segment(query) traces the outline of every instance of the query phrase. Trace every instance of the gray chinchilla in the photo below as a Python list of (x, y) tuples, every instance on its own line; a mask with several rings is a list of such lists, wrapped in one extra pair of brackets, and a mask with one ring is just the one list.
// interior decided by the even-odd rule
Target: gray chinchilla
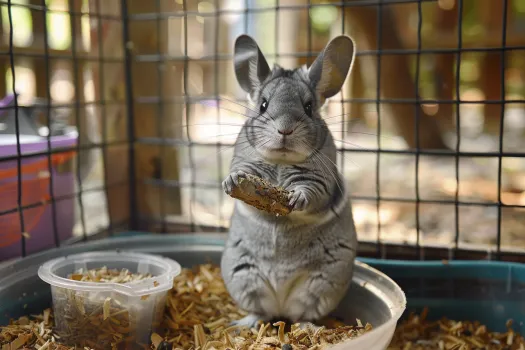
[(315, 322), (335, 309), (347, 290), (352, 277), (357, 241), (348, 190), (336, 166), (336, 149), (333, 138), (319, 111), (326, 100), (339, 92), (354, 61), (355, 47), (353, 40), (345, 35), (332, 39), (311, 66), (288, 70), (276, 65), (272, 71), (254, 39), (243, 34), (235, 42), (234, 64), (236, 77), (241, 87), (248, 93), (251, 105), (247, 110), (248, 117), (237, 139), (229, 174), (223, 182), (224, 191), (229, 194), (239, 178), (247, 174), (252, 174), (291, 191), (290, 202), (293, 210), (289, 215), (280, 217), (264, 212), (237, 200), (231, 220), (229, 235), (221, 263), (222, 273), (228, 291), (241, 308), (247, 311), (250, 315), (235, 323), (253, 327), (259, 320), (270, 321), (278, 318), (296, 322)]

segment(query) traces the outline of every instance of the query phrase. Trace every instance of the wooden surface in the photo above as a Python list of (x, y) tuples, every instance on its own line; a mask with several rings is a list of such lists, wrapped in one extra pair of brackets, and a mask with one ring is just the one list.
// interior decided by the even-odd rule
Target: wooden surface
[[(377, 6), (362, 6), (352, 7), (350, 0), (345, 10), (346, 28), (355, 38), (359, 37), (360, 51), (381, 49), (381, 92), (383, 98), (415, 99), (416, 95), (413, 75), (415, 54), (389, 54), (388, 51), (418, 50), (417, 22), (417, 3), (384, 6), (382, 17), (382, 48), (377, 48)], [(455, 91), (455, 64), (457, 53), (452, 51), (458, 48), (458, 12), (457, 1), (451, 1), (446, 10), (437, 3), (428, 3), (423, 5), (423, 30), (421, 40), (421, 50), (453, 50), (447, 53), (426, 53), (420, 56), (422, 67), (432, 67), (436, 94), (432, 98), (452, 101), (456, 100)], [(416, 110), (413, 104), (385, 104), (389, 111), (383, 115), (389, 115), (398, 131), (410, 147), (415, 147), (414, 114), (420, 114), (420, 147), (425, 148), (443, 148), (443, 143), (439, 132), (454, 130), (456, 115), (454, 104), (441, 104), (433, 110)], [(501, 2), (485, 0), (479, 3), (474, 15), (483, 30), (476, 32), (469, 30), (464, 19), (461, 49), (472, 49), (497, 48), (502, 46), (503, 6)], [(501, 94), (501, 53), (497, 51), (478, 55), (476, 59), (479, 63), (480, 77), (476, 84), (484, 94), (483, 99), (498, 100), (504, 98)], [(490, 133), (498, 133), (502, 110), (502, 104), (484, 104), (484, 131)], [(525, 42), (525, 33), (516, 29), (513, 8), (509, 5), (507, 19), (506, 46), (522, 46)], [(344, 90), (345, 98), (360, 98), (366, 86), (360, 84), (357, 72), (361, 71), (359, 61), (350, 77), (351, 85)], [(363, 115), (358, 103), (352, 103), (350, 110), (352, 115)], [(507, 51), (505, 64), (509, 67), (510, 56), (520, 54), (519, 51)], [(334, 26), (334, 33), (340, 33), (341, 11), (340, 16)], [(463, 18), (471, 10), (463, 8)], [(473, 54), (463, 54), (464, 59)], [(432, 30), (424, 29), (430, 25)]]
[[(501, 93), (501, 84), (502, 78), (501, 65), (506, 63), (502, 56), (501, 52), (489, 52), (482, 59), (480, 69), (481, 73), (479, 81), (480, 87), (484, 94), (484, 98), (488, 100), (501, 100), (505, 98)], [(481, 19), (484, 24), (485, 32), (499, 37), (501, 42), (503, 22), (503, 2), (492, 1), (481, 8)], [(499, 133), (501, 116), (503, 109), (503, 102), (496, 104), (484, 104), (484, 117), (485, 115), (484, 128), (485, 131)]]
[[(456, 100), (455, 95), (455, 79), (456, 73), (454, 65), (456, 60), (456, 53), (448, 53), (446, 54), (440, 54), (436, 55), (436, 67), (434, 74), (436, 93), (436, 98), (443, 100)], [(446, 32), (444, 31), (454, 32), (458, 30), (458, 9), (457, 2), (454, 2), (454, 6), (448, 10), (443, 10), (438, 12), (434, 24), (437, 32)], [(453, 104), (441, 104), (438, 106), (437, 117), (446, 130), (454, 130), (456, 123), (456, 118), (455, 109)]]
[[(108, 188), (107, 197), (110, 225), (113, 226), (117, 223), (127, 222), (130, 216), (129, 207), (129, 161), (128, 144), (103, 147), (103, 160), (106, 164), (104, 176), (104, 180)], [(110, 101), (116, 97), (123, 100), (124, 80), (123, 63), (116, 67), (93, 65), (92, 68), (95, 97), (96, 101)], [(102, 52), (104, 56), (117, 57), (123, 57), (122, 34), (122, 23), (118, 21), (109, 21), (100, 26), (101, 31), (102, 43), (99, 42), (99, 27), (98, 22), (91, 29), (91, 46), (90, 55), (99, 56), (99, 45), (102, 45)], [(100, 131), (103, 141), (111, 142), (118, 140), (127, 140), (127, 117), (125, 105), (113, 105), (111, 106), (103, 106), (96, 111), (101, 126)], [(120, 2), (99, 1), (101, 8), (97, 10), (96, 1), (90, 1), (90, 11), (98, 11), (106, 15), (120, 15)], [(104, 136), (103, 122), (107, 127)], [(103, 91), (101, 82), (105, 86)]]
[[(410, 148), (416, 148), (415, 116), (419, 114), (419, 147), (425, 149), (442, 149), (446, 147), (443, 141), (437, 121), (426, 113), (420, 106), (416, 107), (411, 104), (402, 104), (385, 103), (381, 105), (386, 107), (399, 133)], [(410, 73), (407, 57), (403, 55), (394, 55), (382, 54), (381, 59), (381, 66), (380, 87), (382, 98), (389, 99), (416, 99), (416, 87)], [(347, 8), (345, 17), (348, 27), (363, 34), (366, 47), (373, 50), (378, 50), (377, 13), (376, 7), (365, 7)], [(403, 47), (400, 36), (395, 29), (395, 18), (392, 10), (387, 7), (383, 10), (382, 17), (381, 49), (398, 49)]]
[[(152, 220), (161, 220), (167, 215), (179, 215), (181, 211), (181, 203), (180, 188), (175, 186), (161, 186), (157, 183), (165, 180), (175, 183), (179, 181), (179, 151), (176, 146), (166, 145), (152, 145), (136, 143), (135, 171), (137, 180), (136, 184), (139, 221), (144, 223), (143, 229), (157, 230), (164, 228), (153, 227), (148, 223)], [(168, 99), (182, 95), (182, 90), (184, 64), (180, 62), (134, 62), (132, 68), (133, 90), (134, 99), (141, 97), (157, 97)], [(158, 104), (142, 103), (135, 100), (134, 107), (135, 138), (152, 137), (171, 139), (182, 139), (183, 114), (184, 105), (164, 102), (160, 110)], [(161, 21), (158, 33), (156, 21), (133, 21), (130, 26), (130, 37), (134, 54), (167, 53), (169, 49), (168, 32), (168, 21)], [(129, 0), (129, 14), (149, 13), (158, 11), (155, 1)], [(164, 3), (163, 11), (174, 11), (176, 7), (176, 2)], [(158, 44), (158, 35), (161, 39), (160, 48)]]

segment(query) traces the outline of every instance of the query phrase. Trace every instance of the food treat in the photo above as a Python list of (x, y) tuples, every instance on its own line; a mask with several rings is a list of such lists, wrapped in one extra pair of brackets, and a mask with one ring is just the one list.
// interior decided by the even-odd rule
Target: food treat
[(238, 199), (261, 210), (280, 216), (288, 215), (292, 210), (288, 203), (289, 203), (289, 197), (290, 192), (271, 184), (267, 181), (253, 175), (248, 174), (244, 177), (239, 177), (238, 185), (233, 188), (230, 194), (231, 197)]

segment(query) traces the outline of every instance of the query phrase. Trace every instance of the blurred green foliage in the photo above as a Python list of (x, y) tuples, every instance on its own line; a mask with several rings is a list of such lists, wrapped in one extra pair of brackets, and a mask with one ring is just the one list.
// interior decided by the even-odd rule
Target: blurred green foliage
[[(33, 38), (32, 33), (33, 31), (31, 17), (31, 12), (29, 9), (15, 5), (27, 5), (30, 0), (12, 0), (11, 13), (11, 17), (13, 24), (13, 41), (16, 46), (26, 47), (31, 45)], [(7, 42), (10, 31), (9, 12), (7, 4), (1, 6), (2, 24), (6, 42)]]
[(313, 31), (321, 35), (329, 33), (331, 27), (338, 18), (338, 11), (337, 7), (332, 5), (326, 4), (326, 6), (317, 6), (310, 9), (309, 14), (311, 19), (312, 27)]

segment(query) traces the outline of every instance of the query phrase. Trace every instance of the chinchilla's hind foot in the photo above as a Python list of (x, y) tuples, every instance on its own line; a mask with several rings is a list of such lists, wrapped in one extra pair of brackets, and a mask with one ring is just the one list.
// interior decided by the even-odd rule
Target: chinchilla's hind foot
[(316, 332), (317, 330), (321, 328), (321, 326), (319, 326), (313, 323), (309, 322), (299, 322), (298, 324), (300, 329), (307, 330), (311, 330), (312, 332)]
[(231, 324), (233, 326), (241, 327), (254, 328), (258, 328), (259, 322), (264, 322), (263, 318), (257, 315), (253, 314), (250, 314), (239, 320), (232, 321)]

